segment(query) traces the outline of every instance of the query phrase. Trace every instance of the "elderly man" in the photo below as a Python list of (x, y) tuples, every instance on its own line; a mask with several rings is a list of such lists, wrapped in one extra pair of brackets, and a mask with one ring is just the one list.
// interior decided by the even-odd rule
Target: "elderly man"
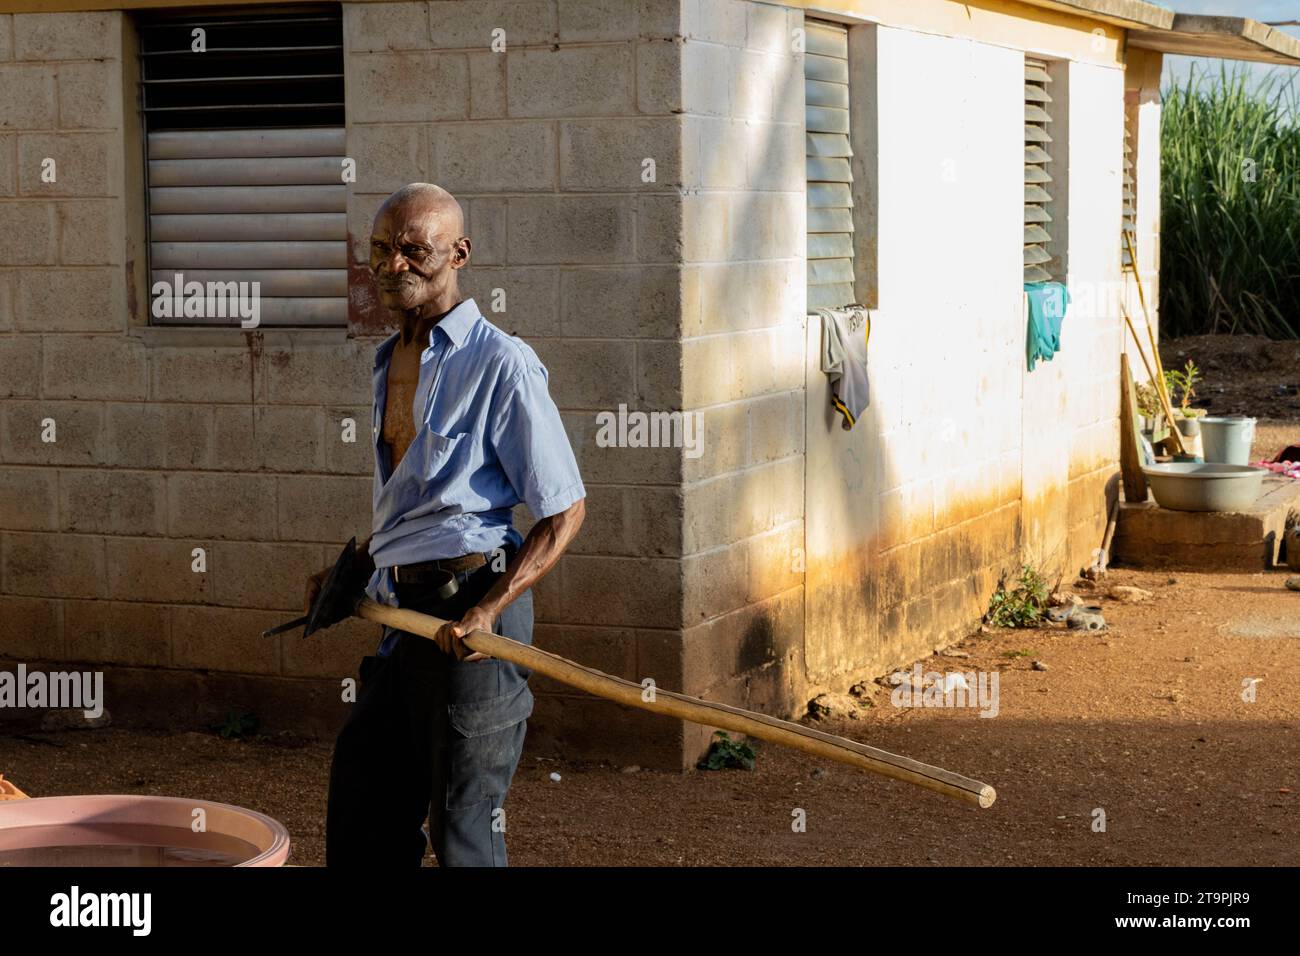
[[(416, 609), (449, 620), (435, 642), (386, 627), (376, 654), (362, 660), (360, 695), (334, 746), (327, 816), (327, 865), (421, 864), (426, 843), (422, 825), (428, 818), (428, 837), (440, 865), (506, 865), (504, 800), (521, 752), (532, 701), (526, 668), (469, 652), (462, 636), (483, 628), (529, 644), (533, 632), (532, 587), (560, 558), (583, 522), (585, 490), (556, 407), (548, 394), (546, 370), (530, 346), (492, 325), (458, 289), (458, 273), (471, 259), (460, 206), (448, 192), (431, 184), (410, 184), (388, 198), (377, 213), (370, 240), (370, 264), (383, 303), (400, 323), (400, 330), (378, 347), (373, 374), (375, 471), (372, 534), (365, 549), (374, 564), (366, 593), (377, 602)], [(513, 526), (511, 508), (524, 501), (538, 521), (524, 539)], [(308, 583), (308, 603), (323, 582), (323, 571)], [(460, 586), (447, 598), (449, 573)]]

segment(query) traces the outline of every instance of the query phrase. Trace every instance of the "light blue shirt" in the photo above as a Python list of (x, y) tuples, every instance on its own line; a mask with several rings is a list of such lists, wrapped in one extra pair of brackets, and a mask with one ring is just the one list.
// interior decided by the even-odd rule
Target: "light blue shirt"
[(522, 545), (522, 538), (513, 525), (511, 508), (523, 501), (537, 520), (561, 512), (585, 496), (585, 489), (558, 411), (547, 390), (548, 373), (531, 347), (488, 322), (472, 298), (461, 302), (431, 330), (428, 347), (422, 352), (412, 413), (417, 433), (396, 469), (392, 469), (388, 447), (382, 438), (389, 363), (399, 332), (378, 347), (373, 372), (373, 435), (375, 458), (372, 535), (369, 549), (377, 567), (366, 594), (379, 603), (396, 606), (391, 567)]

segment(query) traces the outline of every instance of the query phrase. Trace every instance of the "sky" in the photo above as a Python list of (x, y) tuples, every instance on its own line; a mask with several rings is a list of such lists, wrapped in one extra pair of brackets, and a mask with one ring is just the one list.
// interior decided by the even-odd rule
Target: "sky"
[[(1248, 17), (1262, 22), (1292, 20), (1300, 20), (1300, 0), (1160, 0), (1160, 4), (1188, 14), (1211, 14)], [(1166, 55), (1165, 60), (1163, 82), (1167, 84), (1185, 79), (1193, 63), (1198, 65), (1198, 72), (1208, 67), (1217, 73), (1219, 61), (1215, 59)], [(1275, 70), (1281, 71), (1284, 76), (1296, 76), (1296, 85), (1300, 88), (1300, 67), (1276, 67), (1265, 64), (1246, 64), (1252, 74), (1261, 76)], [(1285, 27), (1280, 29), (1300, 37), (1300, 27)], [(1229, 69), (1240, 64), (1226, 60)]]

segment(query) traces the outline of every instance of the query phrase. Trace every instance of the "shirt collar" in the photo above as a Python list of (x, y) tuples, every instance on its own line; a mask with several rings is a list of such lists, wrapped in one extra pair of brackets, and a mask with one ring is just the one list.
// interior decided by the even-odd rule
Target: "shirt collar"
[[(474, 298), (468, 298), (452, 309), (430, 332), (429, 343), (431, 347), (435, 343), (434, 335), (440, 329), (457, 348), (462, 346), (473, 324), (482, 316)], [(399, 330), (390, 336), (376, 349), (375, 366), (376, 370), (386, 362), (401, 334)]]
[(481, 315), (473, 297), (464, 300), (449, 312), (443, 319), (438, 322), (430, 333), (430, 345), (434, 343), (433, 335), (441, 329), (457, 348), (462, 346), (471, 328)]

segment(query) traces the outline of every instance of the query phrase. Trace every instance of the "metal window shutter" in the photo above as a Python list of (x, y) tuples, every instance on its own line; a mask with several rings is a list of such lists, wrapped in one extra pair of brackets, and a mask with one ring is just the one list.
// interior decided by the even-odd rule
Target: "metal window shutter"
[[(347, 324), (347, 193), (342, 178), (345, 144), (341, 13), (336, 7), (288, 9), (266, 14), (218, 11), (153, 17), (140, 21), (141, 105), (146, 133), (150, 281), (172, 284), (178, 272), (186, 283), (260, 282), (260, 325), (335, 326)], [(154, 317), (151, 321), (168, 324), (237, 324), (236, 317)], [(193, 29), (206, 31), (206, 52), (191, 51)]]
[(1052, 259), (1044, 247), (1051, 239), (1049, 228), (1051, 195), (1049, 189), (1052, 180), (1048, 169), (1051, 159), (1047, 147), (1052, 141), (1047, 127), (1051, 122), (1050, 106), (1052, 99), (1046, 87), (1051, 83), (1046, 62), (1026, 57), (1025, 64), (1024, 242), (1023, 261), (1024, 283), (1051, 280), (1051, 273), (1043, 266)]
[[(1133, 157), (1132, 136), (1132, 123), (1134, 115), (1126, 108), (1124, 120), (1122, 218), (1122, 231), (1129, 234), (1129, 240), (1135, 248), (1137, 241), (1136, 224), (1136, 186)], [(1121, 234), (1121, 268), (1131, 268), (1133, 264), (1127, 244)]]
[(848, 28), (815, 20), (805, 20), (805, 88), (807, 212), (807, 309), (843, 306), (854, 302), (853, 234), (849, 124)]

